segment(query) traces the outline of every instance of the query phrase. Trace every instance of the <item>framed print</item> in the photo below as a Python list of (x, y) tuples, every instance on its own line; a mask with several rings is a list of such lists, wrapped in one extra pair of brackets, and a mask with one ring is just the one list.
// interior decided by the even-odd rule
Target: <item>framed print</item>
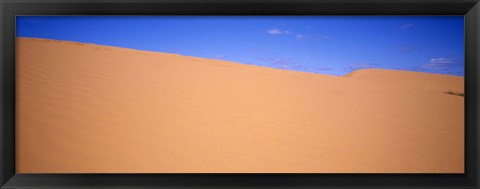
[(120, 1), (18, 1), (1, 1), (2, 104), (1, 115), (1, 188), (189, 188), (206, 187), (229, 188), (258, 188), (297, 187), (318, 188), (367, 187), (408, 188), (413, 187), (478, 188), (478, 82), (479, 8), (478, 1), (309, 1)]

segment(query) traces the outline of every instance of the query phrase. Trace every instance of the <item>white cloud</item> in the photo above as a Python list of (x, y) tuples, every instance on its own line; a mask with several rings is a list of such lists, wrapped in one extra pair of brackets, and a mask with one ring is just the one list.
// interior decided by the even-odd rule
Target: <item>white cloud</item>
[(453, 61), (451, 59), (447, 58), (432, 58), (431, 60), (430, 58), (430, 63), (439, 64), (446, 64), (453, 63)]
[(422, 68), (427, 69), (447, 69), (452, 67), (455, 63), (452, 59), (448, 58), (441, 57), (443, 58), (434, 58), (430, 59), (430, 61), (422, 66)]
[(346, 68), (344, 69), (347, 71), (353, 71), (361, 69), (372, 68), (376, 67), (377, 66), (376, 64), (368, 63), (355, 63), (353, 64), (348, 64), (350, 65)]
[(272, 35), (281, 35), (282, 33), (282, 31), (276, 28), (272, 28), (274, 29), (268, 29), (267, 32)]
[(302, 40), (305, 39), (305, 36), (304, 36), (300, 34), (299, 34), (294, 37), (298, 40)]
[(267, 32), (272, 35), (278, 35), (289, 34), (292, 32), (288, 30), (284, 30), (282, 31), (281, 29), (275, 28), (270, 28), (272, 29), (268, 29)]

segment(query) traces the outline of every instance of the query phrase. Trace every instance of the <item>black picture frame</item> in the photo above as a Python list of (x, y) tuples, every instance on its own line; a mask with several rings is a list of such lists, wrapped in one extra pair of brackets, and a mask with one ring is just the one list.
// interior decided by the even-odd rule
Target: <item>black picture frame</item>
[[(479, 104), (478, 87), (479, 82), (480, 8), (479, 0), (279, 0), (273, 1), (263, 0), (105, 0), (0, 0), (0, 39), (1, 70), (0, 85), (1, 90), (0, 97), (1, 106), (0, 113), (0, 185), (2, 189), (13, 188), (184, 188), (312, 188), (471, 188), (479, 188), (479, 148), (478, 139), (479, 135), (478, 108)], [(20, 15), (464, 15), (465, 23), (465, 174), (460, 174), (15, 174), (15, 17)]]

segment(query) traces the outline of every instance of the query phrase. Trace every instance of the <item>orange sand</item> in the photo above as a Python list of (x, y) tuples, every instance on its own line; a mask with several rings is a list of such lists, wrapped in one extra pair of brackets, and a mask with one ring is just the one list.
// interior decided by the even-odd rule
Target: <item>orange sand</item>
[(448, 90), (464, 92), (463, 77), (402, 71), (372, 69), (356, 71), (343, 77), (274, 69), (225, 61), (72, 42), (27, 38), (17, 38), (17, 86), (16, 165), (17, 173), (309, 173), (464, 173), (464, 98), (443, 93)]

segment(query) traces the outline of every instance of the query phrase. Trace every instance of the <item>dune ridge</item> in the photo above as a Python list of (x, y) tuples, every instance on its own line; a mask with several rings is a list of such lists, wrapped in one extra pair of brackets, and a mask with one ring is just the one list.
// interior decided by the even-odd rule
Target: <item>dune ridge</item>
[(359, 70), (341, 77), (269, 68), (218, 60), (73, 42), (19, 37), (17, 41), (17, 83), (16, 168), (18, 173), (464, 173), (464, 97), (446, 94), (445, 90), (464, 92), (464, 77), (404, 71), (373, 69)]

